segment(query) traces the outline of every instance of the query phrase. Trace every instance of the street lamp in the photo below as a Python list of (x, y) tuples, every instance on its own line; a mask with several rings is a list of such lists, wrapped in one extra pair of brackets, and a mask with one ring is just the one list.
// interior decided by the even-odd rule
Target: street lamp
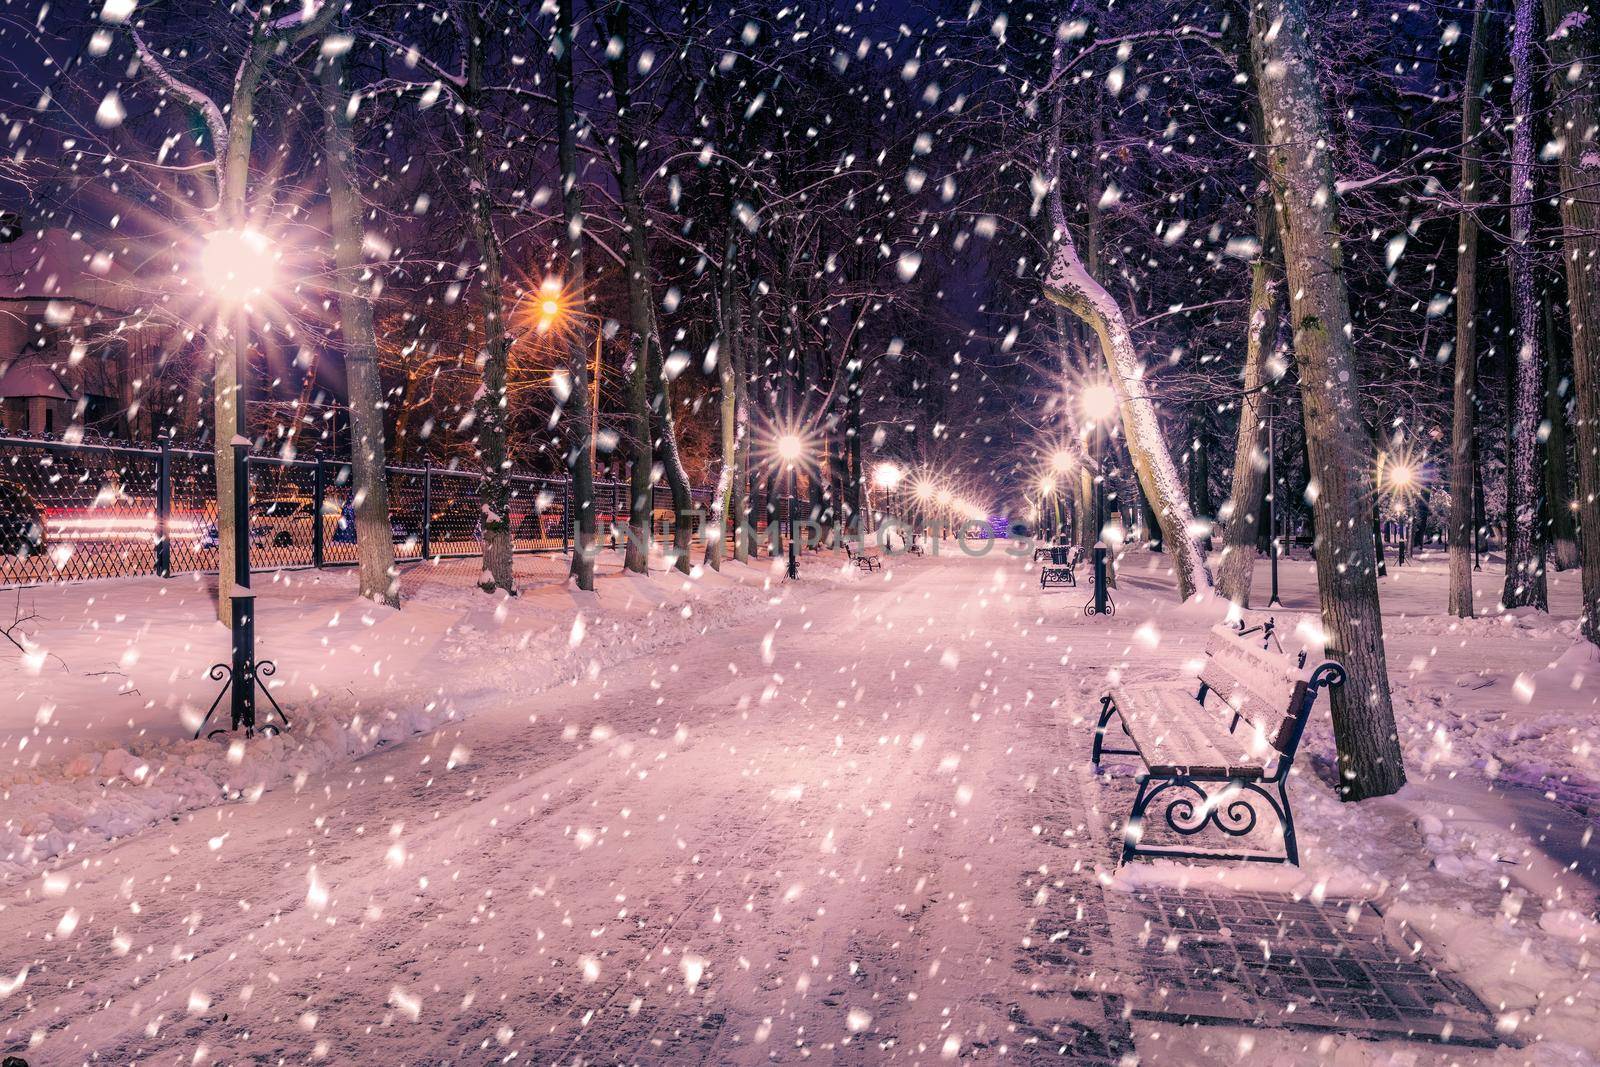
[[(244, 335), (244, 311), (250, 301), (266, 294), (275, 282), (275, 254), (271, 241), (258, 231), (249, 228), (218, 230), (208, 234), (199, 252), (200, 284), (211, 292), (218, 305), (219, 318), (226, 318), (234, 356), (234, 408), (236, 431), (232, 441), (231, 507), (233, 579), (227, 594), (230, 614), (230, 662), (212, 665), (209, 676), (225, 683), (195, 731), (197, 738), (226, 695), (230, 695), (230, 728), (253, 736), (256, 729), (256, 692), (258, 685), (286, 727), (289, 721), (259, 677), (272, 675), (277, 669), (271, 660), (256, 660), (254, 623), (255, 599), (251, 588), (249, 486), (249, 446), (246, 398), (248, 394), (248, 347)], [(263, 730), (277, 731), (277, 726), (263, 726)], [(219, 574), (219, 586), (227, 577)]]
[(787, 577), (793, 580), (799, 578), (798, 553), (796, 541), (795, 514), (797, 507), (797, 475), (796, 466), (803, 456), (804, 444), (799, 435), (791, 432), (780, 435), (776, 443), (778, 455), (788, 469), (789, 479), (789, 496), (787, 512), (787, 534), (788, 542), (787, 565)]
[[(1053, 542), (1059, 531), (1059, 519), (1056, 498), (1057, 483), (1054, 475), (1046, 474), (1039, 480), (1040, 506), (1038, 510), (1040, 521), (1049, 524), (1048, 535)], [(1049, 501), (1049, 511), (1045, 510), (1045, 502)]]
[(201, 282), (222, 303), (236, 307), (264, 294), (273, 286), (276, 276), (276, 263), (271, 241), (257, 230), (247, 228), (238, 230), (227, 229), (215, 231), (208, 235), (200, 251)]
[(904, 475), (900, 467), (895, 463), (888, 461), (877, 463), (873, 473), (873, 481), (876, 488), (886, 491), (893, 491), (901, 482)]

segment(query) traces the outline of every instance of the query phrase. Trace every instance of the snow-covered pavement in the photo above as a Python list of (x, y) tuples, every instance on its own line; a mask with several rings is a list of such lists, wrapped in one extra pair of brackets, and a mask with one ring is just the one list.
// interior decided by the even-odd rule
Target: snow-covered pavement
[[(837, 574), (819, 559), (803, 592), (789, 597), (759, 569), (722, 579), (722, 625), (683, 626), (635, 648), (607, 644), (592, 622), (624, 618), (624, 577), (604, 581), (598, 603), (542, 601), (550, 639), (519, 637), (504, 617), (443, 641), (425, 662), (429, 680), (476, 694), (410, 744), (378, 744), (281, 774), (220, 804), (186, 803), (112, 846), (92, 841), (0, 889), (0, 1048), (44, 1065), (85, 1061), (406, 1063), (567, 1062), (937, 1061), (946, 1058), (1224, 1063), (1252, 1050), (1276, 1063), (1589, 1062), (1596, 1053), (1593, 888), (1552, 862), (1521, 814), (1498, 818), (1469, 741), (1446, 729), (1444, 749), (1420, 720), (1441, 678), (1406, 682), (1407, 652), (1391, 650), (1410, 759), (1432, 750), (1438, 795), (1422, 781), (1391, 802), (1341, 806), (1321, 779), (1331, 747), (1324, 712), (1292, 787), (1307, 858), (1304, 870), (1148, 865), (1116, 875), (1113, 842), (1128, 796), (1126, 779), (1096, 780), (1085, 767), (1094, 697), (1113, 670), (1180, 679), (1221, 608), (1173, 605), (1161, 557), (1130, 557), (1111, 624), (1082, 617), (1083, 589), (1042, 594), (1026, 565), (1001, 555), (892, 561), (886, 575)], [(1465, 981), (1501, 1023), (1505, 1047), (1475, 1049), (1226, 1026), (1183, 1028), (1124, 1012), (1146, 980), (1118, 924), (1140, 886), (1196, 883), (1233, 892), (1370, 899)], [(669, 576), (631, 590), (646, 630), (693, 613)], [(1498, 729), (1486, 704), (1510, 638), (1476, 656), (1475, 736)], [(1548, 832), (1578, 850), (1584, 818), (1552, 788)], [(1539, 758), (1573, 782), (1589, 757), (1549, 742)], [(1571, 687), (1574, 721), (1593, 688)], [(554, 688), (518, 683), (518, 664)], [(1446, 643), (1402, 630), (1396, 641)]]

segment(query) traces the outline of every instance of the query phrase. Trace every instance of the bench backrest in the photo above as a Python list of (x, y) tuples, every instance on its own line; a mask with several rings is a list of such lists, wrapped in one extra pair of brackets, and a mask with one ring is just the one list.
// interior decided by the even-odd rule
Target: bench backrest
[(1211, 629), (1201, 682), (1260, 732), (1261, 736), (1279, 752), (1284, 752), (1297, 743), (1306, 696), (1307, 678), (1292, 657), (1260, 647), (1260, 641), (1239, 634), (1227, 626), (1219, 625)]

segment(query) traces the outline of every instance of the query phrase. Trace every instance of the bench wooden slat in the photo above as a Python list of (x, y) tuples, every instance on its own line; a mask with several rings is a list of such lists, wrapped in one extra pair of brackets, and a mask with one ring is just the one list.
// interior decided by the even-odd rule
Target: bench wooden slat
[(1127, 731), (1148, 767), (1157, 774), (1207, 774), (1246, 778), (1262, 778), (1267, 765), (1278, 755), (1250, 730), (1230, 733), (1216, 715), (1201, 709), (1191, 696), (1170, 689), (1153, 687), (1120, 687), (1112, 692)]
[(1212, 628), (1201, 681), (1240, 715), (1259, 729), (1275, 748), (1282, 749), (1296, 720), (1305, 689), (1305, 674), (1289, 658), (1240, 639), (1236, 632), (1224, 625)]

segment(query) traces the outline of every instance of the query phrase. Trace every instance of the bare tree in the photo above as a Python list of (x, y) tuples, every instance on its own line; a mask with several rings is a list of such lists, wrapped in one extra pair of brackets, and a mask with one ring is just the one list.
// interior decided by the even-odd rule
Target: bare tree
[(1578, 511), (1583, 595), (1582, 630), (1590, 641), (1600, 645), (1600, 276), (1596, 276), (1600, 260), (1600, 93), (1593, 71), (1600, 58), (1600, 30), (1587, 0), (1545, 0), (1544, 7), (1552, 68), (1553, 124), (1560, 148), (1558, 201), (1563, 233), (1563, 255), (1572, 346), (1576, 412), (1574, 423), (1578, 469)]
[[(583, 193), (579, 178), (577, 150), (578, 119), (575, 102), (573, 18), (573, 0), (558, 0), (555, 33), (552, 43), (556, 64), (556, 93), (559, 163), (567, 265), (565, 280), (566, 291), (587, 310), (591, 298), (584, 261), (584, 228)], [(572, 503), (577, 510), (571, 572), (580, 589), (593, 591), (596, 538), (593, 473), (588, 445), (590, 435), (588, 349), (577, 331), (567, 331), (567, 369), (570, 386), (563, 415), (568, 466), (572, 480)]]
[[(1270, 186), (1264, 183), (1256, 198), (1257, 255), (1253, 261), (1245, 357), (1227, 531), (1217, 585), (1220, 594), (1248, 608), (1265, 491), (1272, 492), (1276, 503), (1277, 487), (1265, 487), (1266, 464), (1262, 443), (1267, 390), (1275, 376), (1268, 367), (1268, 358), (1277, 345), (1282, 283), (1282, 268)], [(1252, 114), (1258, 140), (1265, 141), (1258, 104)]]
[[(205, 90), (174, 75), (136, 31), (132, 36), (143, 67), (203, 120), (210, 136), (217, 191), (217, 231), (237, 234), (248, 228), (251, 155), (257, 120), (255, 100), (272, 62), (297, 43), (322, 34), (338, 12), (340, 5), (328, 3), (280, 16), (270, 3), (251, 14), (246, 48), (232, 79), (232, 93), (225, 112)], [(234, 571), (234, 494), (232, 446), (241, 436), (245, 395), (237, 372), (248, 356), (249, 324), (243, 307), (221, 307), (213, 331), (207, 335), (214, 362), (214, 442), (219, 565), (218, 619), (225, 621), (231, 617), (230, 576)]]
[[(1046, 297), (1079, 317), (1097, 336), (1118, 401), (1132, 461), (1140, 481), (1161, 522), (1164, 542), (1172, 546), (1180, 598), (1186, 599), (1212, 586), (1204, 555), (1193, 533), (1193, 520), (1181, 480), (1162, 436), (1153, 404), (1144, 389), (1142, 362), (1120, 306), (1084, 265), (1068, 226), (1058, 178), (1052, 180), (1048, 194), (1053, 250), (1043, 284)], [(1054, 113), (1048, 134), (1047, 160), (1052, 172), (1059, 166), (1063, 92), (1058, 85), (1051, 103)], [(1065, 67), (1062, 43), (1057, 39), (1052, 67), (1059, 76)]]
[(363, 283), (362, 201), (353, 181), (354, 164), (348, 92), (345, 87), (343, 56), (351, 38), (342, 34), (325, 38), (321, 72), (324, 96), (325, 168), (328, 182), (338, 304), (341, 318), (350, 420), (351, 459), (360, 595), (397, 608), (399, 584), (396, 570), (385, 467), (385, 444), (382, 391), (368, 282)]

